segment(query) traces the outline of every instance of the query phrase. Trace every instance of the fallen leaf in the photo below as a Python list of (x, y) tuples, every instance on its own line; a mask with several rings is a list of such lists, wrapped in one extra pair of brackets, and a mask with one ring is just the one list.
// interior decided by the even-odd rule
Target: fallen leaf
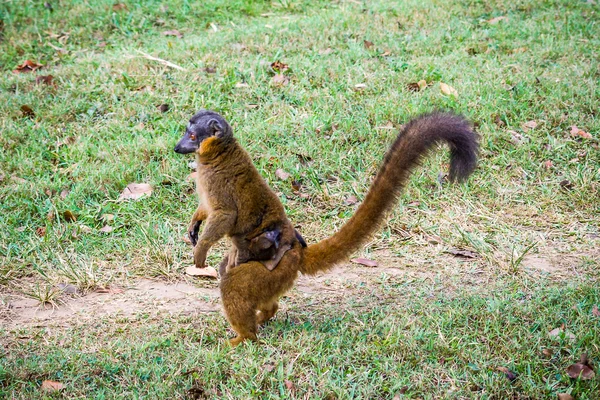
[(41, 385), (41, 389), (45, 391), (52, 392), (60, 391), (64, 388), (63, 384), (59, 382), (47, 380), (44, 380)]
[(112, 7), (114, 11), (119, 11), (126, 10), (127, 8), (126, 4), (120, 3), (114, 3)]
[(43, 65), (42, 65), (30, 60), (26, 60), (26, 61), (16, 67), (16, 69), (12, 72), (18, 73), (22, 73), (33, 72), (43, 67)]
[(31, 107), (27, 105), (22, 105), (20, 108), (20, 109), (22, 113), (23, 117), (29, 118), (33, 118), (35, 117), (35, 113)]
[(271, 82), (276, 85), (281, 86), (287, 85), (289, 82), (289, 78), (286, 76), (280, 73), (277, 74), (272, 77), (272, 78)]
[(521, 134), (516, 132), (516, 131), (510, 130), (506, 131), (511, 134), (511, 142), (517, 146), (519, 146), (523, 144), (524, 143), (528, 142), (529, 139)]
[(374, 43), (370, 41), (366, 40), (364, 40), (363, 43), (365, 48), (367, 49), (371, 49), (374, 45)]
[(553, 166), (553, 162), (550, 160), (546, 160), (548, 161), (544, 161), (543, 165), (545, 169), (551, 169)]
[(351, 195), (344, 200), (344, 204), (347, 205), (353, 205), (358, 203), (358, 199), (353, 195)]
[(417, 84), (420, 90), (422, 90), (426, 88), (428, 86), (426, 80), (421, 80), (417, 82)]
[(191, 173), (186, 177), (187, 182), (188, 181), (195, 181), (197, 178), (198, 173), (199, 172), (195, 171)]
[(558, 393), (557, 396), (558, 400), (574, 400), (574, 399), (570, 394), (562, 393)]
[(46, 227), (38, 227), (36, 230), (36, 234), (40, 237), (42, 237), (46, 235)]
[(447, 83), (440, 82), (440, 89), (442, 93), (446, 95), (451, 96), (457, 97), (458, 96), (458, 92), (452, 87), (446, 84)]
[(290, 176), (290, 174), (286, 172), (282, 169), (277, 169), (275, 173), (276, 177), (280, 179), (281, 180), (287, 180)]
[(594, 305), (591, 312), (593, 313), (591, 314), (597, 317), (600, 317), (600, 312), (597, 305)]
[(567, 373), (571, 378), (576, 379), (588, 380), (594, 378), (595, 373), (590, 364), (586, 354), (585, 353), (581, 355), (580, 362), (576, 363), (572, 365), (567, 368)]
[(93, 230), (89, 227), (85, 225), (80, 225), (79, 228), (82, 233), (91, 233), (92, 231)]
[(123, 191), (119, 197), (119, 200), (126, 200), (131, 199), (136, 200), (141, 198), (145, 196), (150, 196), (153, 190), (151, 185), (144, 183), (130, 183)]
[(269, 364), (264, 364), (262, 368), (265, 372), (271, 372), (275, 369), (275, 365), (271, 363), (267, 363)]
[(301, 190), (302, 186), (301, 182), (295, 180), (291, 182), (291, 184), (293, 191), (297, 192)]
[(383, 57), (387, 57), (391, 55), (393, 53), (390, 51), (386, 51), (388, 50), (384, 51), (381, 55)]
[(559, 327), (552, 330), (547, 335), (551, 338), (558, 338), (562, 336), (564, 333), (564, 337), (569, 339), (574, 340), (576, 339), (575, 335), (571, 332), (565, 331), (563, 327)]
[(547, 348), (542, 350), (542, 354), (546, 357), (550, 358), (553, 354), (552, 350), (551, 350)]
[(497, 17), (496, 17), (486, 21), (488, 23), (492, 25), (496, 24), (501, 21), (504, 20), (508, 19), (507, 18), (506, 16), (499, 16)]
[(444, 252), (454, 255), (458, 257), (471, 258), (471, 259), (478, 258), (479, 254), (473, 251), (454, 248), (446, 251)]
[(189, 266), (191, 267), (187, 267), (185, 271), (187, 275), (194, 276), (199, 276), (217, 278), (218, 276), (216, 269), (212, 267), (198, 268), (194, 266)]
[(570, 132), (572, 136), (578, 136), (585, 139), (591, 139), (592, 137), (593, 136), (589, 133), (585, 131), (578, 128), (577, 126), (573, 125)]
[(512, 382), (513, 381), (517, 378), (517, 375), (505, 367), (497, 367), (496, 370), (500, 372), (504, 373), (507, 379)]
[(376, 261), (364, 258), (353, 258), (355, 259), (351, 259), (351, 262), (369, 267), (377, 267), (378, 265), (378, 263)]
[(73, 212), (72, 212), (69, 210), (65, 210), (63, 213), (63, 217), (65, 221), (69, 222), (73, 222), (77, 219)]
[(357, 84), (354, 86), (356, 90), (362, 90), (366, 88), (367, 86), (366, 84), (362, 83), (358, 84)]
[(280, 74), (289, 69), (289, 66), (286, 64), (278, 60), (270, 64), (270, 68), (271, 67), (273, 71)]
[(103, 222), (108, 222), (113, 221), (115, 217), (114, 214), (104, 214), (101, 216), (101, 220), (105, 221)]
[(531, 121), (525, 122), (522, 126), (523, 130), (526, 131), (530, 129), (535, 129), (538, 125), (538, 123), (536, 121), (532, 120)]
[(37, 76), (35, 80), (36, 84), (43, 84), (41, 83), (48, 85), (54, 85), (54, 81), (53, 83), (54, 78), (53, 75), (39, 75), (41, 76)]
[(285, 382), (284, 382), (287, 389), (291, 391), (294, 389), (294, 385), (293, 382), (289, 381), (290, 380), (285, 380)]
[(161, 104), (157, 106), (158, 110), (163, 113), (167, 112), (169, 109), (170, 108), (168, 104)]
[(183, 37), (182, 33), (177, 30), (168, 30), (161, 33), (165, 36), (175, 36), (179, 38), (181, 38)]
[(205, 66), (204, 71), (209, 74), (213, 74), (216, 73), (216, 68), (214, 67), (206, 67)]
[(106, 225), (100, 229), (99, 230), (100, 232), (105, 233), (110, 233), (115, 229), (112, 226)]
[(574, 187), (573, 183), (568, 180), (562, 180), (559, 184), (562, 189), (568, 190), (572, 190)]
[(66, 199), (66, 198), (70, 192), (68, 189), (63, 189), (62, 191), (61, 189), (60, 196), (62, 200)]

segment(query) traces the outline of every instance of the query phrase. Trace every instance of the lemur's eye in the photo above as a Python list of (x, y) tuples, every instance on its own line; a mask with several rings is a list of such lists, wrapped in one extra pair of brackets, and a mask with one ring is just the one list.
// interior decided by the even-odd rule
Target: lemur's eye
[(190, 140), (195, 141), (196, 139), (196, 135), (192, 133), (191, 135), (190, 133)]

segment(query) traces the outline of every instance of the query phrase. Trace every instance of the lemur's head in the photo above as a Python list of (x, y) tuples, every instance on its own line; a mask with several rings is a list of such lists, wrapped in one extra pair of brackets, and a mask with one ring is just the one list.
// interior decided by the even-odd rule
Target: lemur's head
[(195, 152), (200, 146), (203, 141), (212, 137), (225, 141), (230, 140), (233, 136), (232, 129), (225, 119), (219, 114), (213, 111), (207, 110), (199, 110), (190, 120), (184, 135), (176, 145), (174, 151), (181, 154), (186, 154)]

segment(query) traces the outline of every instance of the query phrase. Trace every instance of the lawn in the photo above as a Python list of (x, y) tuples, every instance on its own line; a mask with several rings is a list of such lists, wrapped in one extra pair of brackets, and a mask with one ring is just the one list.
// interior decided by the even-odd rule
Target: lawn
[[(594, 370), (600, 363), (600, 118), (599, 5), (593, 1), (300, 1), (123, 1), (83, 0), (42, 2), (0, 0), (0, 347), (0, 398), (102, 398), (551, 399), (566, 393), (578, 400), (600, 398), (600, 379), (570, 378), (566, 370), (586, 353)], [(185, 275), (193, 254), (184, 237), (188, 221), (197, 203), (190, 158), (172, 152), (190, 116), (203, 107), (223, 114), (309, 244), (329, 236), (354, 213), (398, 128), (413, 116), (439, 108), (464, 113), (481, 135), (480, 165), (468, 182), (456, 186), (443, 181), (448, 152), (441, 148), (417, 169), (394, 211), (371, 242), (357, 256), (377, 261), (375, 268), (349, 263), (317, 278), (304, 278), (282, 301), (278, 316), (260, 331), (260, 341), (230, 349), (225, 342), (232, 334), (219, 307), (218, 281)], [(121, 193), (132, 182), (152, 185), (152, 194), (136, 200), (120, 200)], [(210, 252), (208, 263), (215, 267), (228, 245), (223, 241)], [(44, 389), (48, 381), (61, 383), (61, 390)]]

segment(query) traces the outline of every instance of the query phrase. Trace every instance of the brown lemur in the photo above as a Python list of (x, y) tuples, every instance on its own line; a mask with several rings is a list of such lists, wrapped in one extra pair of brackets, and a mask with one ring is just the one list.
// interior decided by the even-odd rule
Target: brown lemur
[(333, 236), (306, 247), (298, 240), (278, 198), (259, 175), (250, 158), (233, 137), (230, 127), (220, 115), (209, 111), (201, 111), (192, 118), (184, 136), (175, 149), (179, 152), (196, 152), (198, 163), (198, 189), (202, 202), (192, 220), (190, 231), (194, 231), (197, 221), (208, 220), (194, 252), (197, 265), (203, 265), (207, 249), (217, 238), (227, 234), (233, 238), (234, 246), (239, 246), (239, 239), (252, 239), (276, 227), (281, 230), (281, 242), (292, 247), (283, 253), (276, 268), (269, 270), (260, 262), (249, 260), (227, 271), (221, 278), (220, 288), (224, 311), (237, 336), (229, 341), (234, 346), (247, 339), (257, 340), (257, 326), (270, 319), (278, 311), (278, 299), (292, 287), (299, 272), (310, 275), (325, 271), (346, 260), (370, 239), (394, 205), (407, 182), (412, 170), (437, 143), (444, 142), (450, 146), (450, 180), (459, 181), (466, 179), (475, 168), (479, 144), (477, 135), (466, 120), (461, 116), (450, 113), (438, 112), (420, 116), (407, 123), (401, 130), (385, 156), (383, 162), (364, 199), (354, 214)]
[[(227, 235), (233, 243), (229, 253), (220, 265), (221, 276), (229, 268), (251, 260), (260, 261), (269, 269), (275, 268), (284, 253), (297, 241), (306, 248), (306, 243), (287, 218), (283, 206), (254, 167), (248, 154), (237, 144), (229, 124), (217, 113), (203, 109), (191, 118), (184, 136), (175, 147), (175, 151), (183, 154), (195, 152), (197, 164), (197, 177), (196, 184), (200, 202), (187, 231), (194, 246), (194, 261), (198, 268), (204, 267), (208, 250), (215, 242)], [(206, 220), (206, 224), (199, 238), (198, 233), (201, 223)]]

